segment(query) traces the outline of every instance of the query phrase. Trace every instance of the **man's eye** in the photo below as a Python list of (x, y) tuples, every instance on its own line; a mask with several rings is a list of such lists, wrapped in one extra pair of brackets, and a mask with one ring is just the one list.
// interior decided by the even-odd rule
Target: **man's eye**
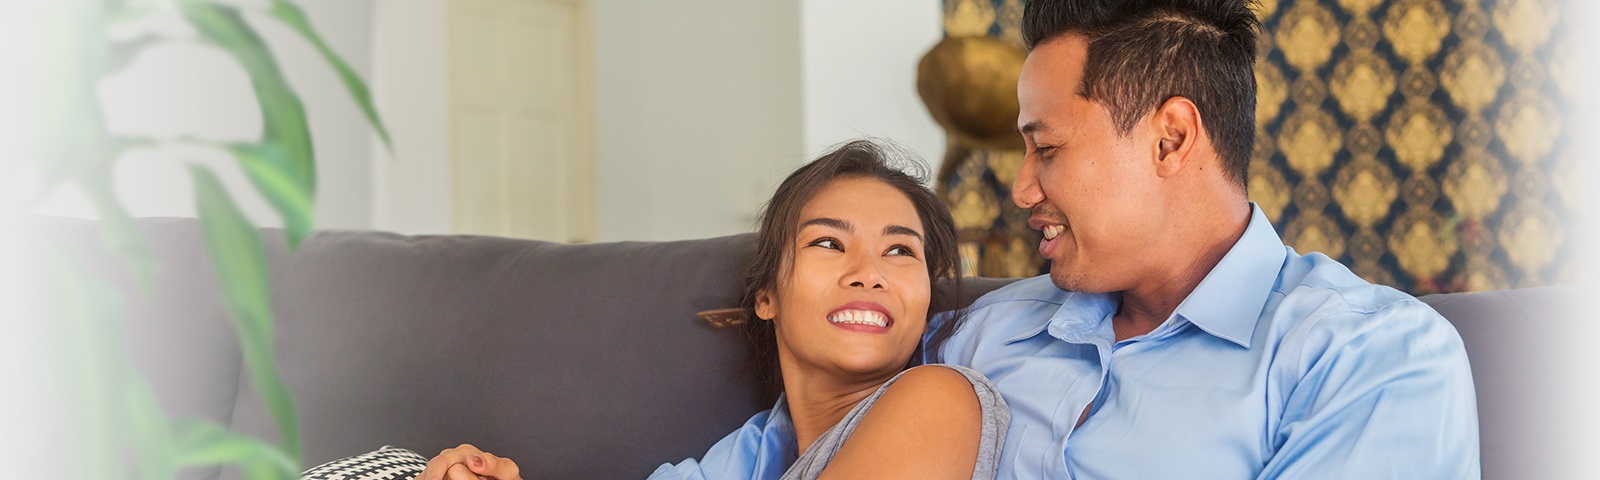
[(813, 241), (808, 245), (842, 251), (843, 249), (841, 244), (835, 239), (825, 237)]
[(1055, 147), (1051, 146), (1036, 146), (1033, 153), (1037, 156), (1048, 158), (1050, 156), (1052, 156), (1055, 151)]

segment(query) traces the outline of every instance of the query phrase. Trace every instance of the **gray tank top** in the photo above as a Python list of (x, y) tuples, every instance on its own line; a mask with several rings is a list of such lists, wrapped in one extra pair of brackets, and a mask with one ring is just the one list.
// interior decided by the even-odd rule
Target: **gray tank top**
[[(1005, 434), (1009, 425), (1010, 415), (1008, 407), (993, 384), (981, 374), (964, 366), (940, 364), (932, 365), (947, 368), (962, 374), (971, 382), (980, 404), (982, 419), (980, 445), (972, 478), (976, 480), (991, 480), (995, 478)], [(848, 438), (868, 411), (891, 385), (901, 377), (902, 372), (884, 384), (871, 395), (859, 403), (837, 424), (822, 435), (783, 475), (782, 480), (813, 480), (817, 478)]]

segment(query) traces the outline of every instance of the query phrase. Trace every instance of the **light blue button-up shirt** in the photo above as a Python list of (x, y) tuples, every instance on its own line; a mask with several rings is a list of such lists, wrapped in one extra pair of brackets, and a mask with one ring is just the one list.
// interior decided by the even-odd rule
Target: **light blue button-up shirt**
[[(1425, 304), (1392, 288), (1371, 285), (1322, 254), (1299, 255), (1287, 248), (1255, 205), (1245, 234), (1164, 323), (1147, 334), (1115, 343), (1111, 320), (1120, 297), (1062, 291), (1045, 276), (1020, 281), (983, 296), (969, 309), (966, 323), (940, 350), (943, 362), (968, 365), (992, 379), (1013, 411), (1001, 462), (1000, 479), (1338, 478), (1466, 479), (1479, 477), (1478, 431), (1473, 385), (1463, 344), (1451, 324)], [(1091, 412), (1082, 426), (1073, 427), (1087, 406)]]
[(648, 480), (687, 480), (778, 479), (798, 459), (798, 447), (793, 425), (786, 403), (786, 395), (781, 395), (772, 409), (758, 413), (736, 430), (719, 441), (700, 459), (687, 459), (677, 464), (663, 464), (649, 476)]
[[(1011, 423), (998, 472), (1001, 479), (1341, 478), (1467, 479), (1479, 477), (1476, 405), (1463, 343), (1448, 322), (1420, 301), (1387, 287), (1370, 285), (1321, 253), (1301, 256), (1286, 248), (1262, 213), (1255, 207), (1244, 235), (1165, 323), (1148, 334), (1115, 343), (1111, 323), (1118, 298), (1061, 291), (1045, 276), (1020, 281), (986, 295), (971, 305), (965, 325), (941, 348), (943, 362), (969, 365), (992, 379), (1011, 408)], [(650, 479), (777, 479), (798, 458), (795, 435), (783, 396), (772, 409), (758, 414), (712, 447), (702, 458), (660, 466)], [(1077, 418), (1092, 403), (1092, 413), (1081, 427), (1074, 428)]]

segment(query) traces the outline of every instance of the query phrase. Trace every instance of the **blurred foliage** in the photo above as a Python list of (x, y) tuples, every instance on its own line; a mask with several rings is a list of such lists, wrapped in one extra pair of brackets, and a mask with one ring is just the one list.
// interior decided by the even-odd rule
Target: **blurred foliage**
[[(120, 154), (155, 143), (153, 139), (117, 138), (107, 131), (96, 87), (101, 79), (126, 67), (148, 48), (177, 40), (151, 34), (121, 40), (110, 35), (112, 27), (161, 15), (180, 17), (196, 29), (200, 42), (225, 52), (246, 71), (264, 119), (260, 140), (248, 143), (199, 143), (231, 153), (252, 185), (282, 219), (288, 246), (294, 250), (312, 231), (316, 178), (315, 155), (305, 108), (270, 49), (245, 17), (254, 16), (281, 22), (316, 49), (334, 71), (385, 144), (390, 141), (364, 81), (319, 35), (299, 6), (287, 0), (248, 2), (213, 0), (60, 0), (37, 19), (44, 44), (53, 49), (41, 58), (32, 78), (56, 81), (30, 102), (30, 133), (40, 137), (31, 156), (40, 161), (41, 198), (58, 188), (75, 187), (86, 195), (98, 216), (103, 244), (125, 261), (141, 291), (148, 294), (157, 264), (113, 187), (114, 170)], [(62, 320), (68, 343), (61, 354), (70, 375), (62, 397), (82, 399), (84, 411), (73, 413), (84, 459), (78, 472), (86, 478), (169, 479), (182, 468), (233, 464), (249, 479), (295, 478), (301, 470), (301, 440), (296, 409), (273, 359), (273, 315), (266, 254), (260, 234), (210, 167), (193, 163), (189, 167), (208, 254), (220, 281), (249, 375), (280, 432), (278, 444), (235, 433), (209, 420), (169, 417), (160, 407), (150, 386), (129, 364), (124, 345), (124, 318), (119, 290), (65, 251), (43, 252), (52, 267), (44, 279), (45, 303), (65, 309)]]

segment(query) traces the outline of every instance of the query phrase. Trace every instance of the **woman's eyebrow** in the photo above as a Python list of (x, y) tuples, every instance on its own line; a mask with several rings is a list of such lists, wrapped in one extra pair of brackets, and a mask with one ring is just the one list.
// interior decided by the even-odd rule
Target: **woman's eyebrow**
[[(827, 217), (819, 217), (802, 222), (799, 226), (797, 230), (802, 230), (809, 226), (816, 225), (828, 227), (843, 231), (849, 233), (854, 233), (854, 228), (852, 223), (837, 218)], [(920, 242), (925, 241), (924, 236), (915, 230), (901, 225), (886, 225), (883, 230), (883, 235), (890, 236), (894, 235), (909, 236), (916, 238)]]
[(854, 229), (852, 224), (840, 219), (828, 217), (822, 217), (803, 221), (796, 230), (802, 230), (807, 227), (813, 225), (819, 225), (829, 227), (849, 233), (854, 233)]
[(884, 228), (883, 233), (885, 235), (902, 235), (914, 237), (920, 242), (925, 242), (923, 235), (912, 229), (901, 225), (889, 225)]

